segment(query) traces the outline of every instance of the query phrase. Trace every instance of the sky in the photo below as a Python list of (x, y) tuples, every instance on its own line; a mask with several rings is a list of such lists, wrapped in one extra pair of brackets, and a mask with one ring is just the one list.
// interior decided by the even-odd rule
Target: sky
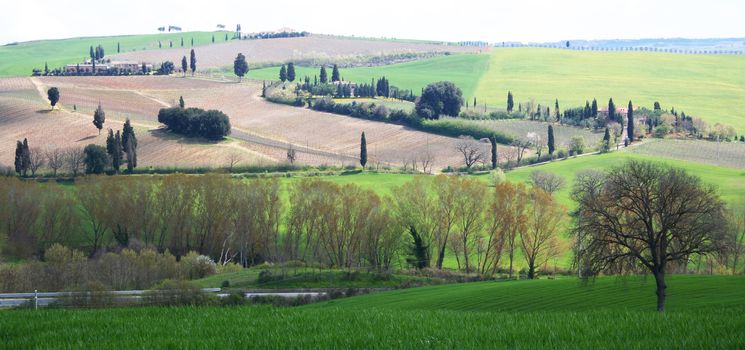
[(239, 3), (223, 0), (196, 1), (192, 0), (160, 0), (88, 1), (11, 0), (4, 3), (0, 16), (0, 44), (33, 40), (91, 36), (156, 33), (159, 26), (178, 25), (185, 31), (214, 30), (217, 24), (225, 24), (230, 30), (240, 23), (244, 32), (268, 31), (286, 27), (313, 33), (452, 41), (476, 41), (499, 42), (505, 41), (542, 42), (587, 39), (694, 38), (745, 37), (745, 0), (711, 0), (705, 1), (683, 0), (537, 0), (485, 1), (481, 0), (427, 1), (383, 0), (244, 1)]

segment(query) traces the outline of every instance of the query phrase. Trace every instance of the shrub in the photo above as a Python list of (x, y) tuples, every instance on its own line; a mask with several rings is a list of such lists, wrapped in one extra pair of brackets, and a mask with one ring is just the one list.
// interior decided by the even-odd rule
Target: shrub
[(165, 280), (143, 295), (143, 302), (148, 305), (168, 306), (197, 305), (215, 305), (219, 302), (216, 296), (203, 292), (200, 287), (193, 283), (187, 281), (177, 280)]
[(190, 252), (182, 258), (182, 262), (185, 273), (190, 279), (197, 279), (206, 277), (217, 273), (217, 265), (210, 257), (198, 254), (194, 252)]

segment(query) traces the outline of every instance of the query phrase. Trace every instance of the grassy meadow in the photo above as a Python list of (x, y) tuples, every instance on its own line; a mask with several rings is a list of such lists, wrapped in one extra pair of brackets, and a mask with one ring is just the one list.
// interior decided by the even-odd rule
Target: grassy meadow
[(30, 76), (33, 68), (43, 69), (46, 61), (50, 69), (62, 67), (67, 64), (74, 64), (89, 58), (89, 52), (90, 46), (102, 45), (106, 55), (112, 55), (117, 53), (117, 43), (119, 43), (121, 52), (152, 50), (159, 48), (158, 41), (162, 42), (163, 48), (169, 48), (169, 41), (173, 41), (173, 47), (180, 47), (182, 37), (184, 39), (184, 47), (189, 47), (193, 37), (195, 46), (210, 44), (214, 34), (216, 43), (224, 41), (224, 32), (174, 32), (170, 33), (156, 34), (76, 38), (53, 40), (40, 40), (0, 46), (0, 58), (0, 76)]

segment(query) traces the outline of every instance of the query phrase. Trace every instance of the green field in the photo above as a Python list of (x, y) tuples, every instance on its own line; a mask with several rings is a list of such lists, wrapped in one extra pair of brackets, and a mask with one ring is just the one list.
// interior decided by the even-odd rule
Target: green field
[[(456, 54), (429, 59), (385, 66), (350, 68), (340, 68), (340, 74), (343, 80), (361, 83), (369, 83), (372, 78), (379, 78), (384, 76), (389, 79), (390, 85), (405, 89), (412, 89), (415, 95), (419, 95), (423, 87), (430, 83), (444, 80), (453, 82), (463, 90), (464, 97), (473, 96), (480, 78), (487, 72), (490, 56), (485, 54)], [(252, 70), (247, 75), (250, 79), (267, 80), (279, 80), (279, 67), (274, 67)], [(318, 68), (296, 67), (296, 73), (298, 81), (308, 75), (312, 83), (319, 72)], [(327, 71), (330, 77), (331, 71), (327, 66)]]
[(639, 278), (620, 279), (603, 277), (585, 287), (575, 279), (477, 283), (418, 288), (350, 298), (296, 308), (252, 307), (189, 307), (76, 310), (0, 311), (0, 347), (10, 349), (55, 348), (97, 349), (104, 348), (311, 348), (420, 349), (424, 348), (599, 349), (744, 348), (745, 334), (740, 331), (745, 325), (745, 295), (741, 292), (745, 282), (742, 277), (672, 276), (669, 285), (669, 311), (663, 314), (654, 312), (653, 281)]
[(224, 42), (224, 32), (189, 32), (173, 33), (100, 37), (91, 37), (54, 40), (45, 40), (26, 42), (13, 45), (0, 46), (0, 76), (30, 76), (33, 68), (43, 69), (46, 61), (50, 69), (62, 67), (67, 64), (81, 63), (84, 59), (89, 59), (89, 52), (90, 46), (103, 45), (106, 55), (116, 54), (118, 42), (122, 52), (138, 51), (158, 49), (158, 42), (161, 41), (164, 49), (169, 47), (169, 41), (173, 41), (173, 47), (179, 47), (183, 37), (185, 47), (190, 46), (193, 37), (195, 46), (210, 44), (214, 34), (216, 42)]
[(554, 101), (558, 98), (561, 109), (573, 107), (584, 106), (586, 100), (596, 98), (600, 106), (606, 106), (612, 96), (617, 107), (625, 107), (630, 99), (637, 106), (645, 106), (651, 109), (654, 101), (659, 101), (664, 109), (674, 108), (713, 123), (718, 122), (734, 126), (740, 134), (745, 131), (745, 57), (721, 55), (688, 55), (641, 52), (598, 52), (535, 48), (493, 49), (488, 70), (481, 79), (476, 90), (477, 99), (489, 104), (506, 105), (507, 91), (512, 91), (516, 102), (528, 102), (533, 97), (537, 103), (554, 108)]

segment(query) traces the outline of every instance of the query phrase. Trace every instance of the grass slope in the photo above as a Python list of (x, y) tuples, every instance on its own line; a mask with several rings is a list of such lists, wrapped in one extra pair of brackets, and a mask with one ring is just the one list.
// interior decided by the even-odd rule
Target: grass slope
[[(473, 95), (480, 78), (487, 72), (490, 56), (483, 54), (453, 54), (429, 59), (384, 66), (351, 68), (340, 68), (340, 75), (346, 81), (351, 81), (359, 83), (369, 83), (374, 78), (387, 77), (392, 85), (400, 88), (413, 90), (415, 95), (419, 95), (423, 87), (430, 83), (444, 80), (453, 82), (462, 89), (465, 97)], [(271, 67), (249, 71), (247, 76), (252, 79), (265, 80), (279, 80), (279, 67)], [(312, 81), (319, 73), (319, 69), (315, 67), (296, 67), (296, 74), (298, 81), (308, 75)], [(331, 79), (331, 69), (327, 66), (327, 73)]]
[[(385, 308), (399, 310), (435, 310), (521, 312), (556, 311), (625, 310), (652, 311), (656, 308), (655, 285), (653, 277), (601, 277), (585, 283), (575, 278), (531, 280), (500, 282), (485, 282), (436, 286), (407, 289), (336, 300), (309, 306), (315, 308), (337, 307), (346, 309), (355, 308)], [(710, 276), (672, 275), (668, 277), (667, 310), (677, 312), (745, 305), (745, 293), (741, 292), (745, 285), (745, 276)]]
[(637, 106), (652, 108), (654, 101), (659, 101), (665, 109), (673, 108), (701, 118), (710, 123), (720, 122), (734, 126), (741, 133), (745, 132), (745, 69), (745, 57), (721, 55), (688, 55), (641, 52), (597, 52), (536, 48), (508, 48), (493, 50), (488, 70), (479, 83), (475, 93), (479, 101), (504, 107), (508, 90), (512, 90), (516, 102), (526, 102), (533, 98), (540, 104), (554, 108), (554, 101), (558, 98), (561, 109), (583, 106), (586, 100), (597, 99), (600, 106), (607, 106), (609, 97), (613, 97), (617, 107), (625, 107), (630, 99)]
[(572, 204), (569, 195), (575, 175), (579, 172), (589, 170), (603, 170), (619, 164), (626, 160), (633, 159), (638, 160), (659, 161), (686, 170), (690, 174), (700, 177), (704, 183), (716, 186), (724, 200), (729, 203), (745, 203), (745, 171), (738, 169), (720, 167), (687, 161), (677, 160), (656, 156), (636, 154), (625, 151), (621, 151), (600, 155), (592, 155), (530, 167), (524, 167), (507, 173), (508, 180), (515, 182), (524, 182), (528, 180), (531, 172), (535, 170), (540, 170), (554, 173), (563, 177), (567, 180), (567, 186), (557, 194), (557, 198), (564, 204), (568, 206)]
[[(117, 44), (119, 42), (121, 52), (140, 51), (158, 49), (158, 41), (162, 42), (164, 49), (169, 47), (169, 41), (173, 41), (174, 47), (180, 47), (182, 37), (185, 47), (189, 47), (193, 37), (195, 46), (210, 44), (214, 34), (216, 42), (224, 42), (224, 32), (189, 32), (177, 33), (172, 33), (99, 37), (89, 37), (54, 40), (45, 40), (26, 42), (10, 45), (0, 46), (0, 71), (0, 76), (30, 76), (33, 68), (43, 69), (46, 61), (50, 69), (62, 67), (67, 64), (73, 64), (81, 62), (89, 57), (90, 46), (103, 45), (106, 55), (116, 54)], [(179, 62), (174, 62), (179, 66)]]

